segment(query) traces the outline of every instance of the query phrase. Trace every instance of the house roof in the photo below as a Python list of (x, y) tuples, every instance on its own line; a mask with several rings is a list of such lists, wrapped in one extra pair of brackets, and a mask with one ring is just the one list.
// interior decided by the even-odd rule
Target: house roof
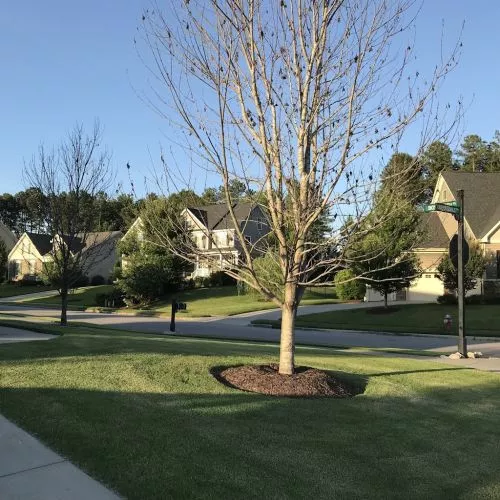
[(27, 232), (26, 234), (33, 244), (37, 250), (40, 255), (42, 256), (48, 253), (52, 250), (52, 238), (50, 235), (44, 234), (31, 233)]
[(421, 248), (447, 248), (450, 240), (438, 215), (435, 211), (430, 213), (421, 213), (421, 226), (424, 232), (424, 234), (421, 243)]
[[(222, 204), (217, 204), (193, 207), (188, 207), (188, 209), (200, 222), (210, 230), (225, 229), (234, 229), (233, 219), (226, 204), (220, 203)], [(233, 204), (233, 210), (238, 221), (242, 222), (247, 220), (252, 210), (255, 206), (254, 204), (246, 202), (240, 202)]]
[(8, 252), (15, 246), (17, 239), (13, 232), (7, 227), (4, 223), (0, 222), (0, 240), (3, 241)]
[(482, 172), (466, 172), (448, 171), (442, 173), (443, 178), (450, 189), (455, 199), (457, 189), (464, 189), (464, 194), (465, 218), (469, 226), (476, 238), (480, 239), (486, 235), (500, 220), (500, 172), (494, 172), (490, 173)]
[[(117, 238), (121, 238), (122, 234), (120, 231), (107, 231), (105, 232), (90, 232), (83, 235), (76, 235), (71, 243), (71, 252), (76, 253), (89, 248), (98, 246), (107, 241), (109, 241)], [(63, 236), (63, 239), (66, 243), (69, 239), (65, 236)]]

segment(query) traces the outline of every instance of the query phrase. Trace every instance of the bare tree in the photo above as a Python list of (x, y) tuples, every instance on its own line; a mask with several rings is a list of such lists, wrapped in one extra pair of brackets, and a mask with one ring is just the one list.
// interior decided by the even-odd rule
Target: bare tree
[[(323, 282), (343, 261), (342, 248), (348, 247), (345, 231), (340, 231), (348, 217), (352, 236), (370, 205), (378, 158), (383, 151), (396, 152), (403, 133), (412, 125), (419, 125), (421, 141), (419, 151), (443, 133), (436, 119), (440, 110), (434, 98), (439, 83), (455, 65), (458, 46), (425, 77), (416, 71), (411, 40), (413, 0), (356, 0), (186, 0), (162, 9), (157, 5), (143, 14), (144, 37), (151, 59), (144, 58), (156, 79), (152, 83), (154, 95), (149, 101), (172, 125), (172, 141), (187, 152), (193, 165), (219, 174), (241, 254), (238, 262), (225, 261), (226, 271), (254, 288), (282, 308), (279, 373), (294, 373), (294, 328), (297, 309), (305, 287)], [(244, 236), (244, 223), (236, 212), (229, 185), (237, 178), (255, 193), (254, 203), (262, 206), (272, 238), (266, 234), (258, 241), (248, 242)], [(254, 268), (255, 253), (273, 251), (281, 269), (280, 294)], [(332, 234), (323, 238), (313, 237), (316, 222), (327, 213), (334, 220)], [(185, 175), (185, 166), (175, 172), (175, 160), (163, 157), (166, 181), (179, 182)], [(183, 247), (172, 246), (171, 250), (192, 261), (203, 252), (188, 240)]]
[(82, 125), (76, 125), (66, 138), (57, 148), (47, 151), (43, 145), (39, 147), (38, 153), (25, 167), (24, 174), (29, 185), (38, 189), (46, 199), (46, 229), (52, 240), (52, 249), (49, 262), (44, 263), (45, 272), (58, 287), (61, 298), (61, 325), (67, 325), (68, 292), (81, 276), (93, 266), (110, 255), (114, 250), (111, 233), (93, 233), (93, 224), (95, 219), (94, 204), (97, 193), (108, 190), (112, 179), (110, 168), (110, 154), (101, 146), (102, 128), (97, 120), (90, 134), (86, 134)]

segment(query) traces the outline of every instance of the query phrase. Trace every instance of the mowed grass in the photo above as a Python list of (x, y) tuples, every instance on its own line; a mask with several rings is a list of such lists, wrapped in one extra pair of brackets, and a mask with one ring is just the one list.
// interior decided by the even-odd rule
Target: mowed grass
[[(93, 286), (77, 288), (71, 291), (68, 297), (68, 304), (70, 308), (83, 308), (96, 306), (96, 295), (98, 294), (111, 292), (113, 289), (113, 285), (102, 285), (98, 286)], [(31, 299), (27, 297), (21, 301), (25, 305), (38, 305), (60, 307), (61, 305), (61, 299), (59, 295), (53, 295), (55, 296)]]
[[(384, 307), (341, 310), (298, 316), (296, 326), (316, 328), (393, 332), (408, 333), (441, 334), (458, 335), (457, 306), (453, 305), (427, 304), (409, 304), (389, 308), (390, 313), (384, 314), (379, 313)], [(500, 335), (500, 305), (466, 305), (466, 323), (467, 335), (488, 336), (496, 337)], [(449, 331), (444, 328), (444, 315), (449, 313), (452, 317), (452, 327)], [(255, 320), (254, 324), (271, 324), (279, 327), (279, 321)]]
[[(183, 291), (175, 294), (175, 298), (179, 301), (187, 303), (187, 310), (179, 312), (179, 316), (194, 317), (221, 316), (227, 316), (262, 310), (273, 309), (277, 307), (273, 302), (267, 301), (258, 295), (253, 293), (252, 294), (238, 295), (236, 287), (230, 286), (225, 287), (203, 288)], [(302, 303), (311, 305), (316, 304), (323, 304), (339, 302), (336, 295), (334, 288), (319, 288), (315, 289), (309, 289), (305, 292)], [(158, 312), (170, 313), (172, 296), (166, 300), (154, 305), (152, 309)]]
[[(179, 312), (179, 316), (192, 317), (225, 316), (261, 310), (276, 308), (274, 303), (265, 300), (254, 294), (238, 295), (237, 288), (233, 286), (205, 288), (180, 291), (156, 302), (146, 311), (139, 309), (124, 309), (120, 311), (141, 314), (156, 313), (168, 315), (171, 313), (171, 305), (172, 299), (187, 303), (187, 310)], [(70, 295), (69, 306), (75, 308), (96, 307), (95, 295), (101, 293), (110, 293), (113, 288), (111, 284), (102, 286), (88, 287), (77, 289)], [(312, 305), (338, 302), (334, 288), (316, 288), (305, 291), (302, 303)], [(23, 301), (24, 304), (51, 306), (60, 306), (60, 297), (47, 297)]]
[(208, 372), (214, 366), (276, 361), (277, 348), (270, 345), (167, 337), (81, 327), (67, 327), (63, 336), (51, 341), (0, 345), (0, 412), (128, 499), (180, 498), (359, 498), (382, 499), (417, 498), (499, 498), (500, 434), (500, 376), (431, 362), (353, 354), (331, 349), (297, 348), (297, 363), (331, 370), (364, 390), (352, 399), (286, 399), (241, 392), (219, 384)]
[(40, 292), (53, 289), (47, 286), (29, 285), (21, 285), (6, 283), (0, 285), (0, 299), (14, 296), (23, 295)]

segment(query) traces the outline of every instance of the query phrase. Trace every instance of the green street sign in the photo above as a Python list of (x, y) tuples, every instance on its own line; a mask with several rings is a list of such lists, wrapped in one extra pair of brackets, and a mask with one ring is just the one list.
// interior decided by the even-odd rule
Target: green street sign
[(458, 206), (454, 206), (442, 203), (436, 203), (435, 206), (435, 210), (437, 211), (449, 213), (457, 215), (459, 214), (460, 210)]
[(437, 211), (449, 213), (456, 215), (460, 214), (460, 208), (456, 201), (451, 202), (437, 203), (425, 205), (424, 208), (424, 212), (429, 213), (427, 212), (432, 212)]

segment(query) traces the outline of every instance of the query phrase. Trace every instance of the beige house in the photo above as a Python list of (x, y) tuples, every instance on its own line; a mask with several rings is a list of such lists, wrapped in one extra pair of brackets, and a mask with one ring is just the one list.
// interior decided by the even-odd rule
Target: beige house
[[(431, 203), (456, 201), (457, 190), (464, 189), (464, 226), (465, 236), (469, 244), (478, 243), (489, 262), (483, 279), (479, 281), (477, 287), (467, 294), (482, 293), (486, 286), (500, 289), (500, 173), (447, 171), (439, 174)], [(429, 214), (423, 214), (422, 220), (427, 232), (426, 237), (415, 250), (420, 260), (423, 273), (409, 289), (398, 294), (398, 299), (413, 301), (434, 301), (444, 293), (443, 283), (437, 278), (437, 267), (443, 255), (448, 253), (449, 242), (457, 230), (457, 221), (451, 213), (433, 212)], [(370, 288), (367, 293), (366, 300), (371, 301), (383, 300), (380, 295)], [(396, 294), (392, 294), (390, 300), (396, 300)]]
[[(22, 279), (29, 279), (36, 281), (39, 277), (43, 269), (43, 263), (52, 261), (52, 254), (56, 245), (53, 238), (49, 235), (30, 233), (24, 233), (9, 253), (8, 260), (8, 277), (10, 281), (18, 281)], [(78, 255), (81, 260), (83, 273), (91, 279), (96, 276), (102, 276), (105, 280), (110, 276), (117, 258), (116, 251), (116, 244), (123, 234), (118, 231), (111, 232), (100, 232), (88, 233), (85, 238), (77, 236), (71, 243), (71, 251), (74, 255)], [(60, 237), (56, 236), (59, 240), (57, 244), (61, 244)]]

